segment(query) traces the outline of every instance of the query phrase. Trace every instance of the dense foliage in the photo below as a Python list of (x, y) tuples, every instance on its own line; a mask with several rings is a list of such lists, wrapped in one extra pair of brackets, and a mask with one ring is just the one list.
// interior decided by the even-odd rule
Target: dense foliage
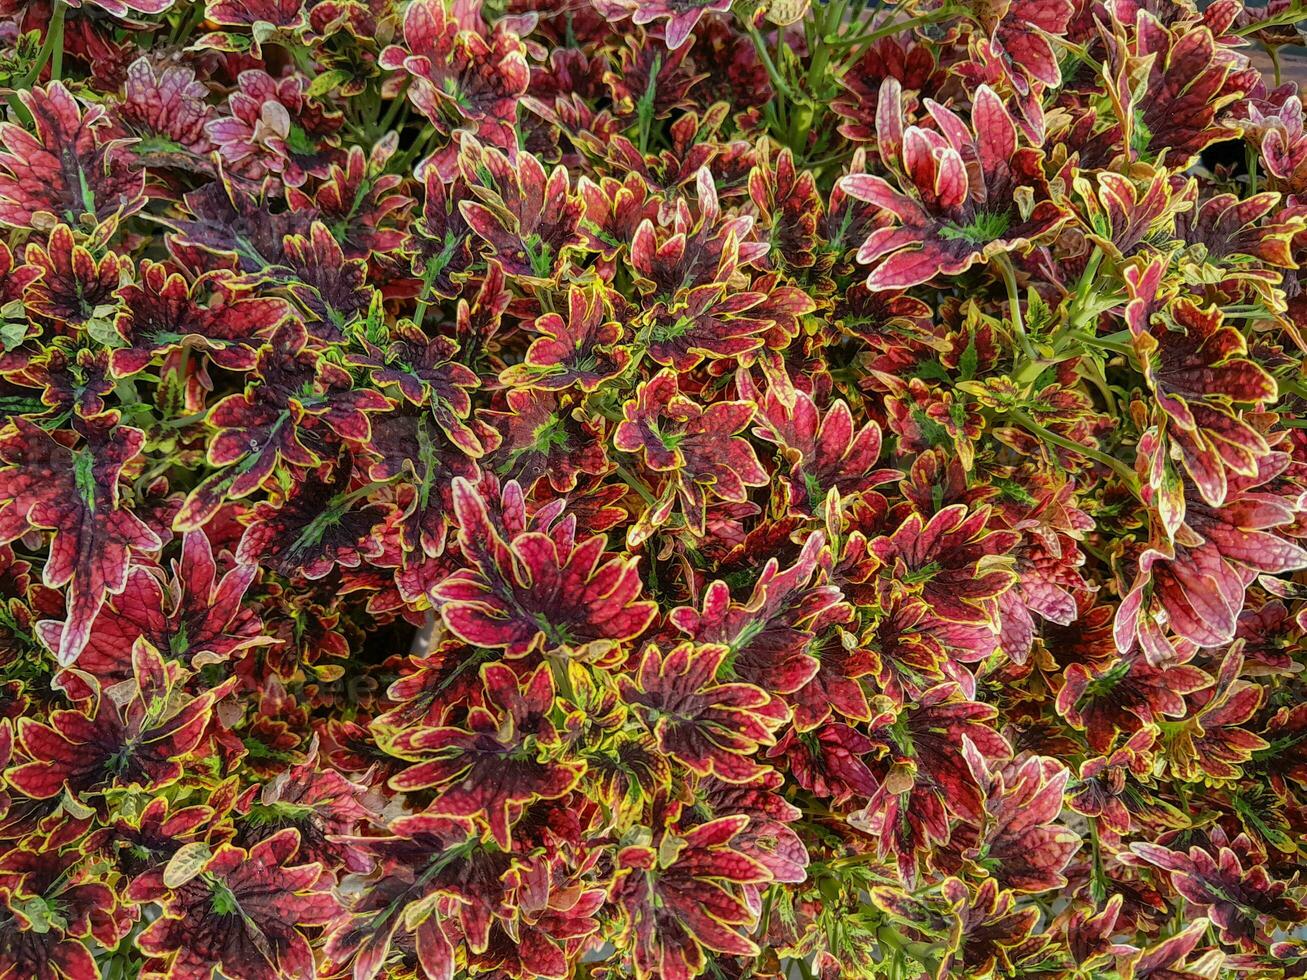
[(0, 79), (10, 100), (0, 134), (0, 967), (2, 980), (545, 977), (1209, 978), (1307, 976), (1307, 645), (1307, 281), (1307, 133), (1296, 85), (1279, 83), (1282, 47), (1299, 43), (1300, 0), (1245, 10), (1239, 0), (913, 0), (884, 9), (828, 0), (331, 0), (0, 0)]

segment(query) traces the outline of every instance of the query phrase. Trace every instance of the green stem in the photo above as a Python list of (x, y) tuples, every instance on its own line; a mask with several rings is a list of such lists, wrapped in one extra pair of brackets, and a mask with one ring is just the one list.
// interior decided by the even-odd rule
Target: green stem
[(843, 19), (843, 15), (846, 5), (846, 0), (832, 0), (816, 9), (816, 16), (810, 19), (805, 19), (805, 27), (812, 29), (807, 31), (811, 48), (815, 51), (817, 43), (823, 43), (827, 35), (835, 33), (838, 29)]
[(170, 428), (182, 428), (203, 420), (208, 414), (208, 408), (189, 415), (174, 419), (166, 419), (161, 421), (159, 425)]
[(141, 488), (148, 487), (151, 482), (159, 476), (166, 472), (176, 464), (176, 460), (169, 458), (165, 458), (143, 473), (141, 477), (136, 481), (136, 487)]
[(1100, 906), (1106, 899), (1107, 893), (1107, 883), (1103, 863), (1098, 829), (1097, 818), (1089, 817), (1087, 821), (1089, 829), (1092, 852), (1092, 866), (1091, 895)]
[(391, 128), (400, 112), (409, 104), (406, 94), (407, 85), (405, 89), (398, 93), (392, 101), (386, 113), (379, 122), (377, 131), (378, 135), (385, 135)]
[(412, 146), (398, 155), (391, 169), (395, 172), (399, 172), (410, 169), (423, 158), (429, 146), (440, 137), (440, 131), (435, 127), (426, 127), (425, 133), (413, 142)]
[(657, 499), (644, 483), (622, 464), (618, 462), (615, 466), (617, 475), (630, 487), (637, 492), (648, 506), (652, 507), (657, 503)]
[(45, 38), (38, 52), (34, 65), (15, 87), (19, 91), (29, 88), (37, 82), (43, 70), (53, 57), (52, 80), (57, 80), (60, 74), (62, 62), (64, 26), (66, 9), (66, 0), (55, 0), (50, 22), (47, 27)]
[(427, 265), (423, 275), (421, 290), (414, 314), (414, 323), (420, 330), (431, 303), (431, 297), (432, 285), (436, 276), (439, 272), (439, 264), (432, 259), (428, 259)]
[(337, 506), (347, 507), (357, 500), (368, 495), (374, 491), (391, 485), (392, 481), (374, 481), (337, 497), (334, 502)]
[(1138, 478), (1133, 469), (1122, 461), (1097, 450), (1060, 435), (1039, 424), (1023, 412), (1012, 412), (1009, 417), (1047, 444), (1070, 451), (1097, 462), (1109, 468), (1120, 477), (1134, 495), (1138, 497), (1140, 492)]
[(1078, 282), (1071, 310), (1073, 324), (1075, 320), (1075, 314), (1083, 309), (1088, 298), (1090, 288), (1093, 284), (1102, 261), (1103, 255), (1101, 248), (1095, 245)]
[(370, 922), (383, 923), (399, 912), (406, 900), (411, 900), (410, 896), (415, 893), (423, 894), (422, 889), (441, 871), (455, 860), (459, 860), (472, 851), (479, 841), (472, 839), (454, 846), (440, 853), (426, 868), (408, 889), (396, 897), (385, 907), (374, 912), (369, 918)]
[[(823, 93), (818, 90), (818, 86), (824, 86), (829, 80), (827, 69), (830, 61), (831, 47), (824, 42), (827, 31), (834, 30), (843, 16), (846, 0), (829, 0), (818, 13), (809, 45), (812, 55), (806, 75), (809, 88), (819, 99)], [(800, 134), (801, 140), (795, 146), (802, 146), (806, 141), (806, 127), (804, 132)], [(811, 115), (808, 120), (809, 126), (811, 122)]]
[(1011, 313), (1013, 328), (1022, 351), (1029, 360), (1038, 361), (1039, 359), (1026, 333), (1021, 311), (1019, 291), (1013, 265), (1008, 255), (1003, 252), (994, 257), (993, 261), (1000, 269), (1006, 286)]
[(763, 903), (755, 933), (760, 939), (765, 939), (766, 933), (769, 927), (770, 917), (776, 886), (774, 885), (767, 889), (763, 897)]
[(1300, 379), (1280, 377), (1275, 378), (1281, 396), (1286, 393), (1293, 394), (1300, 398), (1307, 399), (1307, 386)]
[(1126, 353), (1134, 353), (1133, 349), (1130, 345), (1133, 335), (1130, 329), (1126, 328), (1104, 336), (1100, 336), (1092, 333), (1088, 335), (1088, 340), (1108, 345), (1112, 345)]
[(810, 170), (816, 173), (825, 167), (837, 163), (841, 163), (850, 157), (852, 152), (846, 147), (837, 152), (815, 160), (805, 160), (802, 168)]
[(1013, 375), (1014, 382), (1023, 389), (1035, 382), (1047, 367), (1057, 362), (1054, 360), (1047, 360), (1037, 357), (1032, 358), (1023, 358), (1018, 370)]
[(661, 55), (655, 54), (646, 89), (636, 104), (638, 129), (638, 149), (642, 156), (647, 152), (650, 133), (654, 116), (654, 109), (657, 79), (662, 63)]
[(195, 0), (188, 11), (184, 14), (179, 16), (174, 29), (169, 38), (169, 45), (177, 45), (181, 40), (189, 37), (205, 16), (206, 5), (204, 0)]
[(1273, 16), (1237, 29), (1233, 33), (1238, 36), (1245, 37), (1267, 28), (1294, 23), (1307, 17), (1307, 5), (1297, 4)]
[(876, 935), (878, 940), (899, 955), (905, 956), (921, 964), (932, 974), (937, 963), (935, 948), (929, 944), (907, 940), (889, 925), (885, 924), (877, 930)]
[(1062, 47), (1075, 56), (1082, 65), (1092, 70), (1095, 75), (1100, 75), (1104, 69), (1103, 64), (1092, 57), (1088, 47), (1074, 44), (1062, 36), (1056, 39)]
[(288, 54), (298, 70), (306, 76), (313, 77), (317, 74), (313, 57), (308, 48), (298, 44), (290, 43), (288, 39), (277, 42)]
[(57, 0), (52, 16), (51, 32), (57, 39), (54, 45), (51, 63), (51, 81), (58, 81), (61, 77), (62, 69), (64, 26), (66, 7), (64, 0)]
[(556, 691), (557, 690), (569, 703), (576, 704), (576, 697), (570, 678), (569, 664), (565, 656), (547, 656)]
[(753, 24), (746, 21), (746, 31), (754, 45), (760, 60), (766, 69), (774, 88), (788, 100), (797, 104), (800, 100), (781, 75), (774, 62), (759, 31)]
[(1089, 346), (1130, 357), (1135, 353), (1134, 349), (1130, 344), (1112, 339), (1108, 337), (1100, 337), (1094, 334), (1075, 332), (1069, 335), (1076, 340)]
[[(906, 20), (893, 22), (864, 33), (850, 36), (829, 35), (824, 39), (827, 44), (836, 48), (859, 46), (856, 55), (860, 55), (863, 49), (881, 38), (898, 34), (916, 27), (935, 23), (955, 16), (956, 12), (952, 7), (946, 7)], [(856, 56), (849, 61), (857, 61)]]
[[(1081, 376), (1087, 379), (1101, 394), (1111, 417), (1118, 417), (1119, 413), (1116, 400), (1100, 363), (1093, 358), (1086, 358), (1081, 362), (1084, 369)], [(1088, 373), (1091, 366), (1093, 373)]]

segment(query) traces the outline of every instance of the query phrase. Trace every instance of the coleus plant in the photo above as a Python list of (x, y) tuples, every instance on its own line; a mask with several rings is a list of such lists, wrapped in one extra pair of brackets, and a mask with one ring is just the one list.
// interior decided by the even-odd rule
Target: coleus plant
[(1014, 0), (1010, 3), (660, 0), (0, 0), (0, 613), (0, 980), (499, 978), (1266, 978), (1307, 976), (1307, 280), (1307, 126), (1287, 51), (1307, 38), (1302, 1)]

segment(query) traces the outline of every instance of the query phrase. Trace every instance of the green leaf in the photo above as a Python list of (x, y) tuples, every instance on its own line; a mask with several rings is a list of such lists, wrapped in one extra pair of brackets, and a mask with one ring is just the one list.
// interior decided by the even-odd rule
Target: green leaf
[(96, 307), (85, 325), (89, 335), (97, 344), (111, 349), (120, 348), (126, 346), (124, 341), (114, 328), (117, 307), (113, 305), (102, 305)]
[(173, 889), (179, 888), (200, 873), (212, 857), (212, 853), (207, 843), (202, 841), (196, 841), (183, 845), (169, 860), (163, 872), (163, 881), (166, 886)]
[(50, 906), (43, 898), (38, 896), (17, 904), (15, 910), (29, 921), (31, 931), (38, 934), (44, 934), (49, 933), (54, 925), (54, 913)]
[(330, 69), (315, 77), (308, 88), (307, 95), (312, 98), (320, 98), (338, 87), (351, 78), (351, 74), (343, 69)]
[(95, 810), (83, 804), (73, 796), (71, 792), (66, 790), (61, 802), (62, 808), (65, 812), (75, 819), (81, 820), (88, 819), (95, 815)]
[(973, 335), (970, 339), (959, 360), (959, 368), (962, 378), (966, 380), (973, 378), (978, 366), (979, 360)]
[(0, 344), (7, 353), (16, 349), (25, 341), (28, 331), (28, 326), (26, 322), (7, 320), (0, 323)]

